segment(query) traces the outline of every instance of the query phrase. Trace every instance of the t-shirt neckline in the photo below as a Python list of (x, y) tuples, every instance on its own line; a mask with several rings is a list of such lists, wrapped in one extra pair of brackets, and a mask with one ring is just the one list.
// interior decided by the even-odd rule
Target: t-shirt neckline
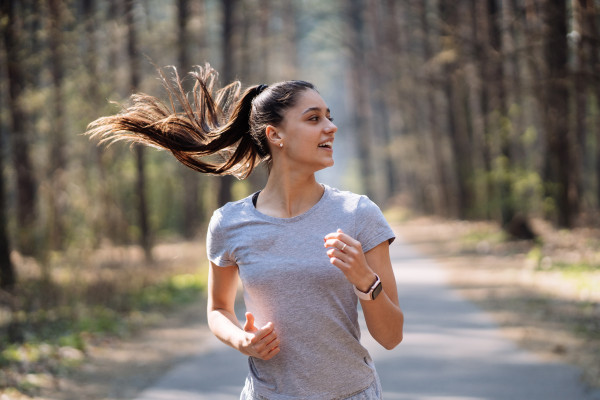
[(246, 205), (250, 208), (255, 215), (264, 220), (277, 223), (290, 223), (298, 221), (305, 218), (309, 216), (318, 210), (326, 200), (329, 196), (330, 190), (329, 186), (321, 183), (321, 185), (324, 189), (323, 195), (321, 197), (313, 206), (303, 213), (300, 214), (293, 217), (286, 218), (276, 217), (265, 214), (261, 212), (254, 206), (253, 202), (253, 198), (258, 193), (255, 193), (247, 197), (245, 201)]

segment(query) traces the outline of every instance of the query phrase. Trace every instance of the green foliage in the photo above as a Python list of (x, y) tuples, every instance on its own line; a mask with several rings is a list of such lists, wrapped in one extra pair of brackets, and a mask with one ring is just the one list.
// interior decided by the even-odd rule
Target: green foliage
[(535, 268), (540, 268), (543, 258), (543, 254), (541, 246), (537, 245), (538, 246), (535, 246), (528, 252), (526, 256), (527, 260), (530, 260), (537, 267)]
[[(475, 170), (473, 181), (476, 182), (476, 187), (483, 188), (493, 187), (493, 191), (490, 201), (484, 204), (492, 215), (499, 215), (504, 206), (516, 211), (527, 215), (534, 215), (539, 214), (540, 204), (544, 205), (543, 209), (549, 213), (552, 209), (551, 205), (552, 199), (544, 197), (545, 189), (545, 185), (539, 173), (533, 170), (511, 165), (510, 160), (503, 156), (498, 156), (495, 160), (493, 168), (490, 172), (479, 170)], [(499, 190), (502, 187), (506, 188), (507, 192), (503, 193)], [(482, 215), (480, 210), (475, 215)], [(483, 207), (484, 203), (478, 206)]]
[[(116, 311), (100, 305), (97, 305), (81, 313), (79, 318), (74, 325), (74, 330), (77, 332), (85, 332), (95, 334), (99, 334), (118, 335), (123, 333), (126, 329), (127, 319)], [(73, 334), (68, 334), (65, 339), (73, 338)]]
[[(118, 288), (118, 281), (100, 281), (90, 285), (82, 291), (74, 291), (69, 282), (62, 285), (46, 283), (30, 283), (27, 289), (35, 293), (42, 298), (58, 290), (71, 292), (71, 296), (53, 297), (59, 304), (47, 304), (41, 307), (35, 303), (27, 304), (25, 309), (13, 313), (11, 322), (21, 333), (24, 340), (20, 342), (12, 342), (6, 334), (0, 338), (0, 389), (11, 388), (23, 393), (34, 394), (44, 382), (45, 377), (60, 374), (78, 366), (85, 358), (86, 347), (90, 340), (103, 337), (126, 336), (138, 328), (156, 320), (156, 311), (166, 311), (171, 307), (188, 303), (196, 300), (206, 291), (207, 279), (206, 270), (193, 273), (180, 273), (142, 286), (130, 292), (128, 287)], [(94, 290), (100, 290), (111, 294), (115, 301), (104, 304), (93, 304), (94, 298), (103, 302), (104, 296), (85, 294)], [(26, 309), (36, 307), (33, 311)]]
[(134, 296), (136, 308), (143, 309), (158, 307), (166, 307), (189, 302), (195, 299), (206, 290), (206, 274), (202, 273), (184, 274), (174, 276), (163, 282), (145, 288), (140, 292)]
[(572, 274), (575, 275), (583, 273), (594, 272), (600, 272), (600, 264), (594, 264), (586, 262), (571, 263), (561, 262), (556, 262), (552, 264), (550, 269), (554, 270), (559, 271), (566, 275)]
[[(541, 245), (537, 245), (528, 252), (527, 257), (535, 266), (537, 273), (549, 273), (560, 274), (561, 279), (573, 286), (582, 298), (587, 298), (589, 294), (600, 292), (600, 264), (586, 261), (573, 262), (557, 261), (553, 260), (550, 256), (544, 255), (543, 249)], [(588, 329), (591, 324), (587, 323), (581, 326), (580, 333), (588, 336), (594, 331)], [(590, 304), (584, 301), (580, 305), (586, 309), (581, 311), (589, 312), (592, 316), (595, 311), (593, 304), (591, 310), (588, 309)], [(593, 323), (594, 328), (597, 329), (598, 323)], [(589, 319), (595, 320), (593, 317)]]
[(0, 389), (10, 388), (14, 391), (34, 395), (40, 386), (46, 386), (52, 381), (51, 376), (76, 367), (80, 365), (84, 359), (84, 353), (75, 348), (66, 346), (41, 342), (29, 342), (22, 344), (12, 344), (5, 347), (0, 353)]

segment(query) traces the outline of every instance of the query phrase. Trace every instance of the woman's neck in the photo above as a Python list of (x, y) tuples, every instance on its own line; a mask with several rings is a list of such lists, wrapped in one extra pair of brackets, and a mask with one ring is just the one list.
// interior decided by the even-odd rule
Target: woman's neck
[(307, 211), (315, 205), (320, 199), (324, 192), (324, 188), (316, 180), (314, 174), (307, 175), (291, 174), (279, 174), (272, 171), (264, 188), (259, 195), (256, 208), (264, 214), (280, 218), (290, 218), (301, 214)]

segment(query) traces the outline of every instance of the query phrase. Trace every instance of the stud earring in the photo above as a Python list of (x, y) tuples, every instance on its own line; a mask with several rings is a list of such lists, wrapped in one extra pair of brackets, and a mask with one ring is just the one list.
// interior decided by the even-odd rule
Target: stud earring
[(279, 145), (280, 149), (281, 148), (283, 147), (283, 143), (281, 142)]

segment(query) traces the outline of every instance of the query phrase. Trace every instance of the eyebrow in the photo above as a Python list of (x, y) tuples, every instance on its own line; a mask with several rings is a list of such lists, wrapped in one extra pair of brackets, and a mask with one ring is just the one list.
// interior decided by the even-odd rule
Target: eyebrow
[[(321, 108), (319, 107), (310, 107), (306, 109), (302, 114), (303, 115), (312, 111), (321, 111)], [(329, 108), (326, 109), (326, 114), (330, 114), (331, 112)]]

